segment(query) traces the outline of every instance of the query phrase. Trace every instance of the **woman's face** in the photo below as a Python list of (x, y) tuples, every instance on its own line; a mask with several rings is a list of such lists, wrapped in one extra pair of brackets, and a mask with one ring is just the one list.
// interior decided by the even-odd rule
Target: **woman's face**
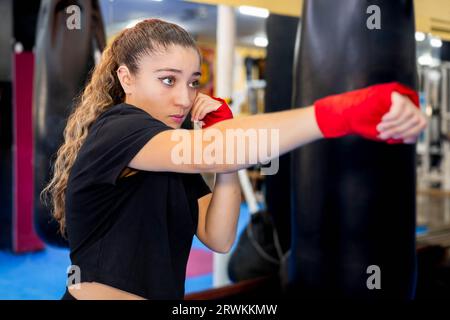
[[(197, 94), (200, 76), (200, 59), (196, 50), (192, 48), (187, 48), (177, 45), (171, 45), (165, 51), (161, 50), (151, 55), (147, 55), (141, 58), (137, 75), (129, 75), (128, 79), (123, 76), (126, 72), (121, 75), (119, 67), (118, 74), (125, 91), (127, 93), (125, 102), (143, 109), (148, 112), (151, 116), (174, 128), (179, 128), (192, 107)], [(129, 82), (129, 84), (124, 87), (124, 82)]]

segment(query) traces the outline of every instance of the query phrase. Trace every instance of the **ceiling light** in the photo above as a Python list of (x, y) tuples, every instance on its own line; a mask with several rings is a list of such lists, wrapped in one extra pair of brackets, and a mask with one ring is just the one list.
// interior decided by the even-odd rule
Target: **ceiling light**
[(425, 54), (421, 56), (418, 59), (418, 63), (421, 65), (431, 65), (433, 61), (433, 60), (430, 54)]
[(255, 37), (254, 40), (254, 44), (259, 47), (267, 47), (268, 43), (268, 39), (264, 37)]
[(240, 6), (239, 8), (239, 12), (244, 15), (248, 15), (258, 17), (267, 18), (269, 15), (269, 10), (262, 8), (255, 7), (249, 6)]
[(421, 32), (415, 32), (415, 37), (416, 41), (420, 41), (418, 42), (425, 40), (426, 36), (425, 37), (425, 33)]
[(430, 38), (430, 43), (432, 47), (438, 48), (442, 47), (442, 40), (441, 40), (437, 38), (432, 38), (431, 40)]

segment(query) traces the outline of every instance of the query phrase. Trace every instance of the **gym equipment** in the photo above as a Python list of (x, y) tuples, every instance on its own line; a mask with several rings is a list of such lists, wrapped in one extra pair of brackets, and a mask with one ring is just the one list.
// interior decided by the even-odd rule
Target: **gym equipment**
[[(51, 167), (58, 148), (63, 141), (63, 131), (68, 117), (73, 106), (73, 102), (85, 85), (89, 73), (95, 64), (95, 55), (99, 56), (106, 43), (105, 34), (98, 1), (83, 0), (77, 1), (75, 5), (69, 6), (67, 1), (59, 0), (43, 0), (40, 9), (37, 29), (34, 88), (34, 128), (35, 136), (34, 155), (34, 192), (35, 224), (38, 235), (47, 243), (58, 246), (68, 246), (67, 242), (58, 232), (59, 226), (52, 218), (49, 210), (40, 201), (40, 193), (50, 179)], [(79, 20), (79, 25), (70, 23)]]
[(34, 56), (32, 50), (35, 40), (35, 24), (40, 3), (36, 1), (22, 3), (5, 0), (0, 3), (0, 10), (2, 17), (0, 24), (1, 33), (0, 38), (0, 54), (3, 58), (0, 62), (0, 135), (1, 144), (0, 159), (0, 187), (2, 191), (0, 195), (0, 248), (10, 250), (16, 253), (28, 252), (42, 249), (44, 245), (35, 232), (33, 224), (33, 180), (32, 153), (33, 143), (32, 120), (32, 107)]
[[(293, 296), (373, 299), (380, 298), (412, 299), (414, 295), (416, 272), (415, 230), (416, 214), (416, 176), (415, 145), (395, 145), (367, 140), (355, 135), (336, 139), (326, 139), (312, 143), (292, 153), (292, 245), (289, 266), (289, 280), (288, 291)], [(297, 37), (298, 42), (295, 59), (294, 106), (308, 106), (319, 98), (360, 88), (375, 84), (396, 81), (416, 89), (416, 77), (415, 34), (413, 2), (409, 0), (373, 2), (381, 17), (380, 28), (370, 28), (369, 19), (377, 18), (365, 1), (354, 0), (328, 1), (304, 0), (301, 30)], [(376, 284), (378, 277), (381, 290)]]

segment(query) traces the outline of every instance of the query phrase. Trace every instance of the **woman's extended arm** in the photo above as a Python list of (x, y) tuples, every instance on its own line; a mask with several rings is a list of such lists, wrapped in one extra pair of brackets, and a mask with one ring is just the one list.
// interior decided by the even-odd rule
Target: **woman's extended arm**
[[(235, 171), (256, 164), (250, 159), (257, 159), (257, 162), (264, 162), (270, 160), (261, 155), (270, 155), (270, 159), (277, 157), (300, 146), (323, 137), (316, 121), (313, 106), (291, 110), (257, 115), (227, 120), (218, 123), (206, 129), (194, 130), (175, 129), (162, 132), (153, 137), (139, 152), (130, 163), (130, 167), (141, 170), (154, 171), (167, 171), (193, 173), (208, 172), (222, 173)], [(242, 136), (256, 134), (257, 141), (262, 139), (268, 143), (260, 143), (257, 147), (248, 141), (238, 149), (238, 142)], [(222, 161), (209, 162), (207, 158), (208, 150), (212, 150), (216, 146), (215, 150), (223, 153)], [(270, 137), (272, 132), (277, 132), (279, 139), (271, 143), (278, 143), (278, 154), (271, 154), (271, 145)], [(190, 152), (185, 163), (181, 163), (177, 157), (179, 148), (184, 148)], [(226, 156), (233, 143), (235, 144), (233, 162), (227, 161)], [(238, 156), (245, 156), (244, 160), (239, 162)], [(223, 144), (215, 144), (218, 138)], [(212, 136), (217, 139), (205, 141)], [(183, 139), (173, 140), (174, 137), (180, 137)], [(222, 158), (216, 154), (216, 159)]]
[[(418, 108), (418, 98), (416, 92), (398, 83), (386, 83), (327, 97), (315, 101), (315, 106), (221, 121), (206, 129), (198, 130), (186, 130), (178, 129), (161, 132), (154, 137), (143, 147), (129, 164), (132, 168), (150, 171), (168, 171), (194, 173), (201, 172), (233, 172), (260, 162), (266, 162), (300, 146), (323, 137), (335, 138), (351, 134), (357, 134), (369, 139), (381, 141), (385, 140), (389, 143), (413, 143), (422, 130), (426, 127), (426, 117)], [(273, 146), (277, 147), (273, 153)]]

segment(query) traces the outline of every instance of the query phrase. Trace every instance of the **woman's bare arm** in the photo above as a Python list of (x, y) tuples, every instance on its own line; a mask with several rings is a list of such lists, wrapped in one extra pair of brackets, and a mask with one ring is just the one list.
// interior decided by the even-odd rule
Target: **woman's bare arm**
[(212, 194), (208, 194), (198, 200), (199, 208), (199, 212), (197, 232), (197, 236), (202, 243), (212, 250), (221, 253), (225, 253), (230, 250), (234, 242), (236, 235), (237, 222), (239, 217), (241, 198), (241, 194), (239, 181), (237, 172), (231, 173), (220, 173), (216, 175), (216, 180)]
[[(249, 159), (257, 159), (257, 162), (264, 162), (277, 157), (298, 147), (323, 137), (315, 119), (314, 107), (309, 107), (244, 117), (222, 121), (206, 129), (198, 130), (191, 130), (177, 129), (164, 131), (158, 134), (147, 143), (130, 162), (129, 166), (138, 170), (155, 171), (166, 171), (192, 173), (209, 172), (223, 173), (236, 171), (256, 164)], [(223, 142), (223, 147), (222, 151), (225, 156), (227, 146), (231, 145), (232, 141), (237, 142), (235, 138), (230, 138), (226, 135), (235, 133), (238, 128), (244, 133), (256, 133), (258, 141), (264, 140), (268, 143), (260, 144), (256, 149), (254, 143), (245, 143), (242, 149), (235, 153), (234, 162), (224, 161), (224, 163), (207, 163), (207, 161), (195, 162), (195, 148), (198, 144), (198, 137), (207, 135), (220, 136)], [(180, 147), (181, 142), (173, 140), (174, 134), (185, 137), (186, 143), (190, 144), (190, 163), (178, 163), (174, 157), (173, 151)], [(270, 134), (277, 131), (279, 139), (273, 143), (278, 143), (278, 154), (271, 154)], [(204, 141), (197, 150), (203, 155), (207, 149), (211, 150), (214, 141)], [(244, 155), (245, 162), (238, 163), (237, 154)], [(271, 155), (270, 159), (260, 157), (260, 154)], [(268, 133), (261, 136), (260, 131)]]

